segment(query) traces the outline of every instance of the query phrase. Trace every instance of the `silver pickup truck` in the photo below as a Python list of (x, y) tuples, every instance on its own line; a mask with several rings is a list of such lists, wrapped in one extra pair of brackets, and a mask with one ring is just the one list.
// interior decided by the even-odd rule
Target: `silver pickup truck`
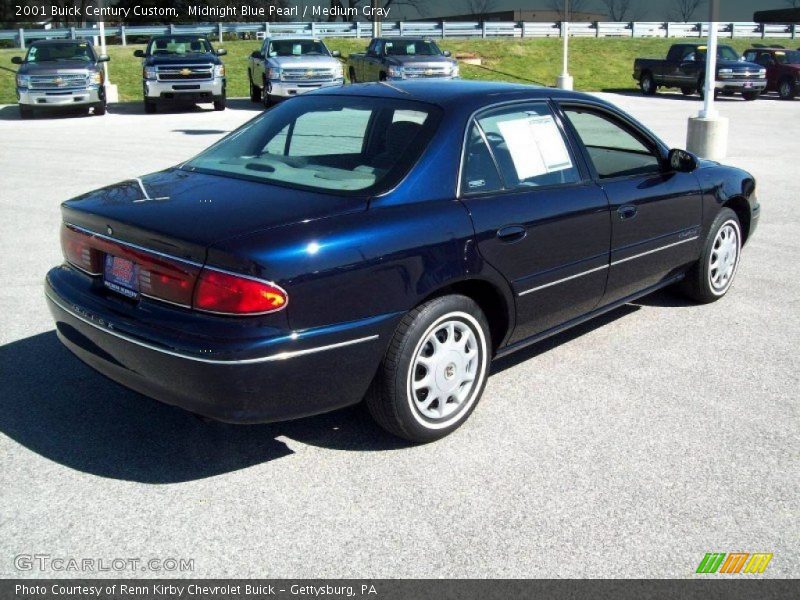
[(20, 66), (16, 74), (16, 89), (21, 119), (34, 117), (34, 108), (93, 108), (95, 116), (106, 114), (106, 100), (104, 82), (104, 73), (102, 63), (109, 60), (108, 56), (97, 54), (92, 45), (85, 41), (71, 40), (41, 40), (31, 44), (24, 59), (15, 55), (11, 62)]
[(337, 51), (330, 51), (322, 41), (314, 38), (294, 38), (283, 37), (265, 39), (260, 50), (253, 52), (249, 59), (248, 73), (251, 101), (262, 102), (266, 108), (277, 100), (322, 87), (343, 85), (344, 81), (342, 63), (337, 59), (341, 54)]
[(366, 53), (355, 53), (348, 56), (348, 75), (351, 83), (375, 81), (426, 78), (451, 79), (459, 77), (459, 68), (456, 60), (452, 58), (449, 51), (442, 51), (433, 41), (425, 39), (395, 38), (374, 38), (366, 49)]

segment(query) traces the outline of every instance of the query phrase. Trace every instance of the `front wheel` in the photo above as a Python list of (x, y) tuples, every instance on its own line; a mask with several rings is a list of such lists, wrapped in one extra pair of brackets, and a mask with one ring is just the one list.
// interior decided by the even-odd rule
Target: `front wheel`
[(252, 77), (250, 73), (248, 73), (249, 84), (250, 92), (250, 99), (252, 102), (259, 103), (261, 100), (261, 88), (253, 84)]
[(107, 110), (107, 106), (105, 102), (104, 102), (94, 106), (94, 115), (97, 116), (102, 116), (106, 114)]
[(222, 96), (219, 100), (214, 100), (213, 104), (215, 112), (216, 111), (224, 111), (226, 108), (226, 97)]
[(691, 96), (696, 92), (695, 88), (687, 87), (683, 87), (682, 86), (681, 91), (684, 96)]
[(157, 107), (156, 103), (152, 101), (145, 99), (144, 104), (144, 108), (146, 113), (148, 114), (152, 114), (156, 113)]
[(390, 433), (416, 443), (430, 442), (444, 437), (462, 425), (474, 409), (484, 390), (490, 360), (491, 342), (489, 325), (480, 307), (470, 298), (460, 295), (450, 295), (434, 299), (418, 307), (405, 316), (398, 326), (366, 399), (367, 406), (374, 419)]
[(758, 91), (747, 91), (749, 92), (744, 92), (743, 91), (742, 96), (745, 101), (753, 101), (757, 100), (760, 96), (760, 92)]
[(350, 67), (348, 71), (349, 79), (351, 84), (353, 84), (358, 83), (357, 78), (357, 76), (354, 68)]
[(20, 104), (19, 107), (20, 119), (29, 119), (33, 118), (34, 114), (33, 109), (28, 106)]
[(683, 290), (692, 299), (701, 303), (710, 303), (720, 299), (728, 292), (738, 269), (742, 245), (741, 225), (734, 211), (728, 208), (723, 208), (714, 221), (703, 248), (703, 252), (682, 283)]
[(262, 103), (265, 108), (270, 108), (272, 104), (271, 98), (268, 92), (268, 87), (266, 78), (263, 83), (263, 87), (261, 89), (261, 99)]

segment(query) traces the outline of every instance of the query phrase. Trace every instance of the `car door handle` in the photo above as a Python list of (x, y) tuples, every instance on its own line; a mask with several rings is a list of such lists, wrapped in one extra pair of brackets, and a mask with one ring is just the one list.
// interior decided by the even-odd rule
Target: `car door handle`
[(513, 226), (507, 226), (502, 228), (497, 231), (497, 236), (502, 242), (511, 243), (519, 241), (526, 237), (527, 231), (525, 227), (515, 225)]
[(632, 205), (625, 205), (620, 207), (617, 211), (620, 219), (623, 220), (627, 220), (632, 218), (636, 216), (638, 210), (636, 206)]

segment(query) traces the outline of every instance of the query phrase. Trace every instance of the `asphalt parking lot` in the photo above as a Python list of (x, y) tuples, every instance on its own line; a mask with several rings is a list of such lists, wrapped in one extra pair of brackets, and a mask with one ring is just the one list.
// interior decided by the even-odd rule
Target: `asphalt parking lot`
[[(459, 433), (429, 446), (408, 447), (384, 435), (358, 408), (284, 424), (243, 427), (208, 423), (129, 391), (92, 372), (59, 345), (43, 298), (42, 281), (47, 269), (62, 261), (58, 238), (60, 201), (96, 187), (163, 168), (186, 159), (257, 113), (255, 105), (235, 99), (228, 110), (145, 115), (138, 104), (112, 108), (106, 117), (60, 117), (21, 122), (14, 107), (0, 107), (0, 450), (0, 577), (58, 576), (337, 577), (691, 577), (706, 552), (769, 552), (775, 555), (763, 577), (800, 577), (800, 420), (798, 416), (800, 318), (800, 207), (797, 203), (799, 101), (721, 99), (720, 111), (731, 119), (730, 162), (757, 175), (763, 215), (757, 233), (745, 250), (738, 277), (726, 299), (711, 306), (694, 306), (665, 291), (497, 363), (480, 406)], [(180, 573), (134, 571), (92, 573), (19, 570), (13, 558), (21, 553), (110, 560), (121, 557), (194, 559), (194, 572)], [(701, 103), (674, 95), (651, 97), (609, 96), (675, 146), (684, 146), (687, 119)]]

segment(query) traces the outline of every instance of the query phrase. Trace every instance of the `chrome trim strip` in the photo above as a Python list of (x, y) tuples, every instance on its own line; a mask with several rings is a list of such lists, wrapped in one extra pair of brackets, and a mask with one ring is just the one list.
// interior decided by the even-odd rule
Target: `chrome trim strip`
[(692, 241), (697, 240), (700, 236), (696, 236), (663, 246), (629, 257), (612, 262), (608, 264), (548, 283), (519, 293), (518, 296), (523, 296), (533, 292), (537, 291), (562, 283), (599, 271), (639, 258), (686, 243)]
[(192, 361), (204, 363), (231, 366), (253, 364), (286, 360), (297, 357), (339, 348), (378, 339), (378, 334), (349, 340), (342, 342), (300, 350), (279, 352), (280, 353), (255, 358), (235, 360), (222, 360), (199, 357), (162, 348), (136, 339), (127, 335), (103, 327), (70, 309), (50, 294), (46, 293), (47, 297), (64, 311), (81, 321), (105, 333), (139, 346), (161, 353)]
[(528, 294), (537, 291), (562, 283), (596, 272), (610, 268), (608, 264), (570, 276), (527, 290), (518, 294), (520, 297)]
[(694, 237), (689, 238), (663, 246), (638, 254), (622, 259), (615, 261), (610, 263), (610, 266), (614, 266), (620, 264), (645, 256), (682, 244), (696, 240), (700, 237), (695, 235)]

